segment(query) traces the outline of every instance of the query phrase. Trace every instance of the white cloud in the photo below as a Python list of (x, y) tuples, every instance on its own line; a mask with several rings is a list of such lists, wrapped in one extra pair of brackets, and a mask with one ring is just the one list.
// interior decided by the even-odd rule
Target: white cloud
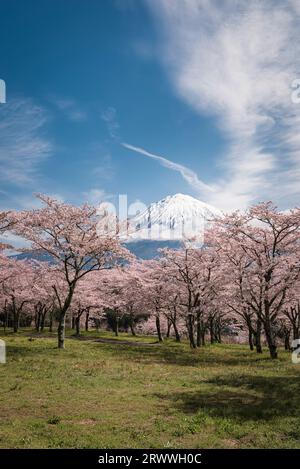
[(86, 120), (87, 116), (86, 112), (79, 108), (75, 100), (71, 99), (64, 98), (52, 97), (51, 100), (58, 109), (70, 120), (76, 122), (81, 122)]
[(195, 172), (188, 168), (180, 164), (174, 162), (164, 157), (149, 152), (142, 148), (136, 147), (130, 144), (122, 143), (122, 146), (128, 149), (158, 161), (162, 166), (180, 173), (184, 180), (188, 182), (191, 187), (198, 192), (203, 191), (213, 192), (215, 190), (200, 180)]
[(38, 106), (30, 99), (21, 99), (17, 100), (11, 100), (5, 104), (0, 106), (0, 181), (21, 185), (26, 184), (33, 181), (37, 174), (39, 164), (50, 155), (52, 146), (48, 139), (43, 135), (43, 127), (47, 121), (47, 115), (45, 111), (42, 107)]
[[(219, 190), (204, 195), (208, 202), (225, 209), (245, 206), (258, 199), (271, 198), (280, 203), (284, 193), (285, 203), (294, 203), (296, 199), (289, 189), (292, 181), (295, 190), (298, 183), (297, 196), (300, 192), (300, 140), (298, 136), (299, 110), (291, 101), (291, 82), (300, 75), (300, 45), (299, 40), (300, 12), (299, 1), (271, 1), (225, 0), (221, 2), (212, 0), (148, 0), (149, 7), (153, 14), (162, 40), (161, 58), (178, 95), (199, 113), (215, 116), (220, 128), (230, 143), (228, 155), (219, 164), (223, 171), (223, 177), (213, 183)], [(282, 183), (276, 185), (280, 177)]]
[(85, 202), (89, 203), (96, 206), (100, 204), (102, 202), (106, 201), (112, 197), (112, 195), (107, 193), (104, 189), (93, 188), (88, 191), (83, 192), (82, 194)]
[[(43, 204), (39, 198), (37, 198), (35, 194), (22, 193), (5, 193), (0, 190), (0, 195), (2, 195), (4, 200), (1, 200), (0, 206), (0, 210), (6, 211), (15, 209), (20, 210), (29, 210), (41, 208)], [(48, 196), (60, 202), (64, 202), (64, 197), (58, 193), (47, 193)]]
[(112, 107), (109, 107), (103, 111), (101, 115), (102, 120), (105, 122), (109, 133), (110, 137), (115, 140), (119, 140), (119, 129), (120, 127), (117, 118), (117, 114), (116, 109)]

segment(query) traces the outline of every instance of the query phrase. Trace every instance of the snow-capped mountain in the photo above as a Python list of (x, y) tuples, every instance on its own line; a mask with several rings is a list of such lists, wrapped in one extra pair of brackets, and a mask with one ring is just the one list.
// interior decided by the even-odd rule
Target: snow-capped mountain
[[(177, 249), (181, 247), (183, 241), (191, 241), (197, 244), (202, 244), (203, 227), (213, 218), (221, 214), (219, 210), (190, 196), (182, 194), (176, 194), (151, 204), (146, 210), (129, 220), (129, 226), (126, 233), (122, 236), (122, 241), (126, 246), (137, 258), (146, 259), (152, 259), (160, 255), (160, 248), (166, 248)], [(16, 257), (22, 259), (28, 259), (47, 260), (51, 262), (48, 256), (42, 255), (38, 252), (34, 253), (20, 253)]]
[(188, 195), (180, 194), (175, 194), (150, 205), (144, 212), (139, 214), (130, 220), (130, 227), (128, 231), (128, 235), (127, 242), (138, 240), (173, 240), (196, 239), (202, 236), (205, 225), (216, 216), (221, 214), (219, 210)]

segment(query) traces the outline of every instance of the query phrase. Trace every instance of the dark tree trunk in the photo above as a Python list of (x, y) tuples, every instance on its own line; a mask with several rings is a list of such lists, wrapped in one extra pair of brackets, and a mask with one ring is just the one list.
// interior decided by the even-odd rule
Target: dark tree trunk
[(40, 312), (36, 310), (35, 317), (35, 328), (38, 333), (40, 329)]
[(45, 325), (46, 311), (43, 314), (42, 312), (40, 326), (40, 331), (43, 332), (44, 330)]
[(299, 339), (299, 328), (295, 325), (297, 324), (293, 324), (293, 340)]
[(77, 317), (76, 315), (75, 322), (76, 336), (79, 337), (80, 335), (80, 323), (81, 315), (78, 315)]
[(13, 329), (14, 333), (17, 333), (18, 331), (19, 326), (18, 321), (18, 319), (16, 318), (14, 318), (13, 325)]
[(201, 332), (202, 344), (204, 347), (205, 345), (205, 329), (203, 328)]
[(4, 334), (6, 334), (6, 330), (8, 326), (8, 315), (7, 300), (5, 300), (4, 307), (5, 318), (4, 323)]
[(209, 324), (210, 339), (210, 343), (213, 344), (215, 339), (214, 328), (214, 326), (213, 319), (210, 319)]
[(261, 337), (262, 329), (262, 322), (259, 320), (257, 320), (256, 331), (255, 336), (255, 340), (256, 352), (258, 353), (262, 353)]
[(201, 323), (199, 317), (197, 319), (196, 336), (196, 341), (197, 347), (200, 347), (202, 344), (201, 326)]
[(222, 342), (221, 327), (221, 326), (218, 322), (217, 327), (217, 332), (216, 330), (217, 337), (217, 341), (220, 345)]
[(66, 314), (71, 303), (75, 288), (75, 283), (74, 283), (69, 286), (69, 290), (68, 295), (61, 310), (60, 309), (58, 328), (58, 348), (60, 349), (64, 349), (65, 347), (65, 322)]
[(156, 314), (156, 326), (158, 338), (159, 342), (162, 342), (163, 341), (162, 332), (161, 334), (161, 329), (160, 318), (158, 314)]
[(274, 336), (271, 325), (267, 321), (264, 325), (265, 333), (271, 358), (273, 359), (277, 359), (278, 357), (277, 348)]
[(196, 347), (196, 345), (194, 335), (193, 319), (191, 314), (189, 314), (187, 322), (187, 329), (190, 343), (190, 347), (195, 349)]
[(89, 311), (86, 312), (85, 321), (85, 331), (88, 331), (89, 329)]
[(50, 312), (49, 325), (49, 332), (51, 332), (52, 334), (53, 330), (53, 311)]
[(19, 317), (18, 310), (17, 312), (15, 307), (13, 310), (13, 332), (16, 333), (18, 332), (19, 326)]
[(168, 338), (170, 337), (171, 323), (171, 322), (168, 318), (167, 323), (167, 330), (166, 337)]
[(176, 323), (176, 321), (173, 322), (173, 327), (175, 335), (175, 338), (176, 342), (180, 342), (181, 338), (180, 340), (180, 336)]
[(136, 333), (134, 327), (133, 320), (130, 320), (130, 324), (129, 324), (132, 336), (136, 336)]
[(119, 319), (120, 318), (116, 317), (115, 322), (115, 336), (118, 336), (119, 334)]
[(290, 351), (290, 333), (288, 332), (286, 332), (284, 338), (284, 343), (285, 349), (286, 351)]
[(253, 334), (251, 329), (249, 327), (248, 332), (248, 338), (250, 350), (253, 351), (254, 349), (253, 338)]

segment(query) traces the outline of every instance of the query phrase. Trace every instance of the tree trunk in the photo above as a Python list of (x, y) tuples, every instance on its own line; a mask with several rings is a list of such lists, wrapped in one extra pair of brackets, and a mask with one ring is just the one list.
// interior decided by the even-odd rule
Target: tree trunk
[(136, 336), (136, 331), (135, 333), (134, 325), (132, 320), (130, 320), (130, 324), (129, 324), (132, 336)]
[(88, 331), (89, 329), (89, 312), (90, 311), (86, 312), (85, 323), (85, 331)]
[(66, 314), (71, 303), (75, 288), (76, 283), (74, 283), (69, 286), (69, 291), (67, 297), (61, 310), (60, 311), (58, 329), (58, 348), (60, 349), (64, 349), (65, 347), (65, 322)]
[(14, 333), (17, 333), (18, 332), (19, 324), (19, 316), (18, 312), (14, 310), (13, 313), (13, 329)]
[(213, 344), (214, 342), (214, 334), (213, 319), (210, 319), (209, 323), (210, 339), (210, 343)]
[(163, 340), (163, 338), (161, 332), (160, 318), (158, 314), (156, 314), (156, 326), (159, 343), (160, 342), (164, 341)]
[(251, 329), (249, 327), (248, 330), (248, 338), (250, 350), (253, 351), (254, 349), (253, 338), (253, 334)]
[(203, 328), (201, 332), (202, 344), (204, 347), (205, 345), (205, 328)]
[(277, 359), (278, 357), (277, 348), (275, 340), (271, 326), (267, 321), (264, 325), (266, 338), (268, 345), (269, 350), (271, 358), (273, 359)]
[(35, 316), (35, 328), (37, 332), (39, 332), (40, 326), (40, 312), (38, 311), (36, 311)]
[(118, 336), (119, 334), (119, 319), (120, 318), (116, 317), (115, 322), (115, 336)]
[(65, 314), (61, 315), (61, 316), (59, 320), (58, 327), (57, 333), (58, 331), (58, 348), (60, 349), (64, 349), (65, 347)]
[(190, 343), (190, 347), (195, 349), (196, 347), (196, 345), (194, 335), (193, 319), (191, 314), (189, 314), (187, 322), (187, 329)]
[(259, 320), (257, 320), (256, 331), (255, 338), (256, 352), (258, 353), (262, 353), (261, 337), (262, 327), (262, 322)]
[(7, 300), (5, 300), (4, 307), (5, 318), (4, 323), (4, 334), (6, 334), (6, 330), (8, 326), (8, 315)]
[(217, 333), (216, 331), (217, 337), (217, 341), (220, 345), (222, 343), (221, 328), (221, 326), (218, 322), (217, 327)]
[(81, 315), (80, 315), (76, 317), (75, 320), (76, 336), (79, 337), (80, 335), (80, 321)]
[(52, 310), (50, 314), (49, 325), (49, 332), (51, 332), (52, 334), (53, 330), (53, 312)]
[(197, 319), (196, 336), (196, 341), (197, 347), (200, 347), (202, 345), (201, 334), (201, 325), (200, 320), (198, 315)]
[(290, 333), (288, 332), (286, 333), (285, 334), (284, 339), (284, 343), (285, 349), (286, 351), (290, 351)]
[(44, 330), (45, 322), (46, 314), (46, 310), (43, 314), (42, 312), (40, 326), (40, 331), (43, 332)]
[(293, 340), (299, 339), (299, 330), (297, 326), (295, 325), (297, 324), (293, 324)]
[(175, 335), (175, 338), (176, 342), (180, 342), (181, 341), (180, 336), (176, 323), (176, 321), (173, 322), (173, 327)]
[(171, 323), (171, 322), (168, 318), (167, 323), (167, 330), (166, 337), (168, 338), (170, 337)]

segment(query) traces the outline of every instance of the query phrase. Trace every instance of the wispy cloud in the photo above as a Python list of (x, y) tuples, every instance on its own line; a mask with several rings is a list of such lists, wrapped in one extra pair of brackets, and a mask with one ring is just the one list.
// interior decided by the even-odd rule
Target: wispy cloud
[(260, 1), (236, 0), (171, 0), (147, 0), (149, 7), (154, 16), (161, 39), (161, 58), (172, 83), (179, 97), (200, 113), (215, 116), (221, 130), (230, 142), (230, 149), (225, 159), (218, 163), (223, 170), (223, 177), (214, 183), (219, 189), (207, 196), (209, 202), (224, 208), (243, 207), (260, 198), (272, 198), (279, 202), (294, 204), (300, 193), (300, 141), (298, 137), (300, 117), (300, 107), (291, 102), (291, 84), (300, 72), (300, 48), (299, 37), (300, 9), (298, 0), (264, 0)]
[(119, 129), (120, 127), (117, 118), (117, 112), (115, 108), (113, 107), (109, 107), (103, 111), (101, 115), (102, 120), (105, 122), (109, 133), (110, 137), (115, 140), (119, 140)]
[[(28, 210), (40, 208), (43, 205), (40, 199), (37, 197), (35, 193), (31, 194), (25, 193), (23, 191), (15, 193), (16, 192), (9, 193), (5, 193), (0, 191), (1, 198), (0, 205), (0, 210), (4, 210), (3, 211), (16, 209), (19, 210), (24, 210), (22, 209)], [(61, 202), (64, 202), (65, 197), (58, 193), (48, 193), (47, 191), (47, 195), (52, 198)]]
[(111, 194), (108, 194), (105, 190), (96, 188), (93, 188), (89, 190), (82, 193), (82, 194), (84, 201), (96, 206), (98, 205), (102, 202), (109, 200), (112, 196)]
[(35, 104), (31, 99), (25, 99), (11, 100), (5, 104), (0, 106), (0, 181), (17, 185), (23, 185), (33, 181), (38, 174), (39, 165), (50, 155), (52, 148), (50, 141), (44, 136), (43, 129), (48, 117), (45, 109)]
[(86, 120), (87, 116), (86, 112), (79, 107), (75, 100), (68, 98), (63, 98), (53, 97), (52, 96), (51, 101), (69, 120), (76, 122), (81, 122)]
[(153, 159), (159, 162), (163, 166), (167, 168), (180, 173), (183, 178), (192, 188), (198, 192), (206, 191), (213, 192), (214, 188), (206, 184), (200, 180), (195, 172), (188, 168), (180, 164), (174, 162), (162, 156), (149, 152), (142, 148), (133, 146), (132, 144), (122, 143), (122, 146), (137, 153), (141, 154), (145, 156)]

